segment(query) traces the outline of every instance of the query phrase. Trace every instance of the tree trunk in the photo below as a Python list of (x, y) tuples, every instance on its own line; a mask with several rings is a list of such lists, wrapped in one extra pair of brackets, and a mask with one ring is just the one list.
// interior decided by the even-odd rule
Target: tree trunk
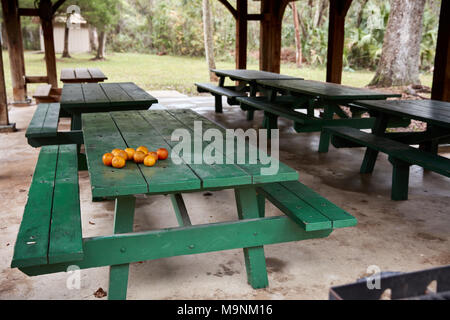
[(323, 22), (323, 15), (327, 6), (328, 2), (328, 0), (319, 0), (317, 6), (316, 11), (314, 17), (314, 25), (315, 27), (319, 27)]
[(360, 6), (357, 19), (356, 26), (358, 28), (359, 28), (362, 22), (363, 15), (364, 11), (364, 9), (368, 1), (369, 0), (362, 0)]
[(300, 33), (300, 27), (299, 18), (295, 2), (292, 2), (290, 5), (292, 9), (292, 13), (294, 22), (295, 35), (296, 55), (296, 64), (298, 68), (300, 68), (302, 64), (302, 51)]
[(70, 15), (69, 13), (67, 16), (67, 20), (65, 24), (64, 33), (64, 48), (62, 54), (62, 58), (71, 58), (70, 54), (69, 53), (69, 30), (68, 23)]
[(104, 60), (105, 52), (106, 33), (105, 31), (101, 31), (98, 36), (98, 44), (97, 53), (93, 60)]
[[(215, 69), (214, 50), (213, 36), (212, 21), (212, 14), (210, 6), (209, 0), (202, 0), (203, 21), (204, 33), (204, 39), (205, 53), (207, 64), (209, 69)], [(217, 77), (214, 73), (210, 71), (210, 81), (218, 81)]]
[(89, 26), (89, 34), (90, 48), (91, 52), (93, 52), (97, 51), (98, 36), (97, 35), (96, 29), (93, 27)]
[(379, 87), (402, 86), (413, 84), (420, 84), (419, 74), (420, 54), (420, 45), (422, 34), (422, 19), (426, 0), (390, 0), (391, 8), (383, 44), (381, 57), (375, 75), (370, 84), (370, 85)]

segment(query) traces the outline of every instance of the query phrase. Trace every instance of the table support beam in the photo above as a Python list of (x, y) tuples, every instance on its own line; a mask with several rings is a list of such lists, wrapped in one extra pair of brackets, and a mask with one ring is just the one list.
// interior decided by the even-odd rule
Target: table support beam
[[(184, 255), (219, 251), (250, 247), (256, 247), (271, 244), (327, 237), (333, 230), (306, 231), (291, 219), (285, 216), (248, 219), (237, 221), (198, 225), (187, 227), (180, 227), (136, 233), (119, 234), (83, 239), (84, 260), (58, 264), (21, 268), (19, 269), (29, 276), (66, 271), (68, 266), (75, 265), (82, 269), (130, 263), (135, 262)], [(241, 237), (236, 237), (237, 233)]]

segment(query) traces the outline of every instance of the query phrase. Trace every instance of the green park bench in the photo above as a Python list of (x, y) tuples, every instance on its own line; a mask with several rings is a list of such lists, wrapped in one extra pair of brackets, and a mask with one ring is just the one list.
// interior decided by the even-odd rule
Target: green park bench
[[(344, 127), (327, 127), (322, 129), (333, 135), (331, 141), (334, 146), (339, 147), (343, 145), (347, 147), (367, 147), (374, 150), (385, 153), (389, 156), (389, 160), (393, 166), (391, 198), (394, 200), (406, 200), (408, 197), (409, 167), (412, 165), (417, 165), (429, 170), (450, 178), (450, 159), (412, 147), (406, 144), (384, 137), (364, 132), (354, 128)], [(363, 163), (361, 170), (362, 173), (368, 173)], [(351, 145), (346, 141), (350, 141)]]
[(41, 149), (31, 184), (25, 209), (15, 245), (11, 267), (25, 267), (38, 266), (81, 260), (83, 256), (80, 206), (77, 161), (77, 150), (76, 145), (62, 145), (60, 146), (45, 146)]
[(202, 93), (207, 92), (211, 93), (215, 98), (215, 112), (222, 113), (222, 96), (227, 97), (227, 102), (231, 105), (235, 105), (239, 104), (235, 98), (242, 97), (246, 97), (247, 93), (244, 91), (237, 91), (235, 86), (217, 86), (213, 84), (207, 83), (195, 83), (198, 92)]

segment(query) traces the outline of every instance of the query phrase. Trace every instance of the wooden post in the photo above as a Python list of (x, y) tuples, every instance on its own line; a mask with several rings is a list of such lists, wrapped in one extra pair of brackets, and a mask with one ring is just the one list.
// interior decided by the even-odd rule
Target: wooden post
[(330, 0), (329, 19), (328, 42), (327, 65), (326, 82), (341, 83), (343, 60), (343, 53), (345, 33), (345, 18), (352, 1), (353, 0)]
[(39, 3), (39, 14), (43, 33), (45, 52), (45, 57), (47, 73), (48, 80), (54, 89), (58, 87), (57, 77), (56, 60), (54, 44), (53, 26), (52, 24), (53, 14), (53, 10), (52, 5), (50, 0), (41, 0)]
[(433, 79), (431, 99), (450, 102), (450, 1), (441, 1), (441, 7), (438, 34), (435, 59)]
[(3, 17), (6, 30), (10, 63), (14, 103), (27, 103), (27, 97), (26, 86), (24, 78), (25, 74), (24, 53), (21, 29), (20, 18), (18, 10), (18, 0), (2, 0)]
[(248, 0), (237, 0), (236, 6), (237, 10), (236, 25), (236, 52), (235, 56), (236, 62), (236, 69), (246, 69), (247, 65), (247, 32), (248, 22), (247, 18), (248, 10)]
[[(3, 62), (2, 51), (0, 51), (0, 132), (8, 132), (15, 131), (15, 124), (9, 124), (8, 109), (7, 98), (5, 82), (4, 73)], [(1, 47), (1, 41), (0, 43), (0, 49)]]
[(284, 12), (289, 0), (271, 1), (273, 0), (262, 0), (261, 5), (261, 13), (263, 17), (261, 21), (260, 34), (260, 70), (278, 73), (280, 72), (281, 48), (281, 42), (282, 20)]

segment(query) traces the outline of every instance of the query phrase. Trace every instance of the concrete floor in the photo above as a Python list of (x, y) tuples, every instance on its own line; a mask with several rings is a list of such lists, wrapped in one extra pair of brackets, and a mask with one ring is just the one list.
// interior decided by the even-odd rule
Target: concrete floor
[[(332, 147), (326, 155), (317, 153), (319, 133), (295, 134), (289, 121), (280, 120), (280, 156), (282, 161), (299, 171), (301, 181), (357, 218), (358, 226), (334, 231), (329, 238), (265, 246), (270, 287), (254, 291), (247, 283), (242, 249), (170, 258), (131, 264), (127, 299), (327, 299), (330, 286), (350, 283), (368, 274), (367, 267), (374, 264), (384, 271), (399, 271), (406, 272), (450, 264), (450, 180), (435, 173), (425, 172), (419, 167), (411, 167), (409, 201), (394, 202), (390, 200), (391, 175), (392, 169), (385, 155), (380, 155), (373, 175), (362, 175), (358, 173), (364, 150), (360, 149), (336, 149)], [(18, 132), (0, 135), (0, 299), (96, 299), (93, 294), (99, 287), (108, 290), (108, 267), (81, 270), (80, 289), (68, 289), (66, 283), (69, 276), (65, 273), (29, 277), (10, 266), (15, 241), (39, 150), (30, 147), (23, 135), (36, 107), (13, 108), (10, 112), (11, 123), (16, 121)], [(226, 107), (223, 114), (214, 114), (213, 101), (211, 96), (188, 97), (172, 91), (151, 92), (168, 108), (182, 107), (191, 108), (228, 128), (241, 128), (258, 127), (263, 117), (259, 112), (253, 122), (246, 121), (244, 113), (237, 107)], [(185, 195), (185, 199), (193, 224), (235, 220), (237, 216), (233, 191), (214, 191), (210, 197), (201, 193)], [(112, 234), (114, 202), (92, 203), (87, 172), (80, 172), (80, 186), (83, 232), (83, 237)], [(134, 230), (140, 231), (173, 226), (178, 226), (169, 199), (164, 196), (138, 198)], [(266, 207), (267, 216), (282, 215), (280, 211), (268, 203)]]

